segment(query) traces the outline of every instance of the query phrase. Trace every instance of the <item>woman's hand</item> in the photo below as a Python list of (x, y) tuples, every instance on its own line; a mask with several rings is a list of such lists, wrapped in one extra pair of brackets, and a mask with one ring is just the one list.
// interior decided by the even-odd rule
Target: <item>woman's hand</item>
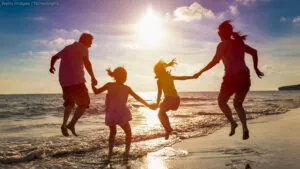
[(255, 71), (258, 77), (261, 78), (264, 76), (264, 73), (262, 72), (257, 68), (256, 67)]

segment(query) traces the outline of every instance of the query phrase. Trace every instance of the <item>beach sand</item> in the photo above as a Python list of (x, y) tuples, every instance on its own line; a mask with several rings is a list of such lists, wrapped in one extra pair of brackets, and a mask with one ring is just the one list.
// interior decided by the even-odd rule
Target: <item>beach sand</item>
[(185, 140), (181, 142), (149, 154), (140, 162), (140, 168), (163, 169), (232, 169), (300, 169), (300, 108), (299, 108), (280, 115), (263, 117), (258, 119), (248, 121), (250, 133), (250, 139), (246, 141), (242, 140), (242, 129), (240, 123), (234, 136), (230, 137), (228, 135), (230, 129), (229, 126), (225, 127), (214, 133), (208, 136), (190, 139)]

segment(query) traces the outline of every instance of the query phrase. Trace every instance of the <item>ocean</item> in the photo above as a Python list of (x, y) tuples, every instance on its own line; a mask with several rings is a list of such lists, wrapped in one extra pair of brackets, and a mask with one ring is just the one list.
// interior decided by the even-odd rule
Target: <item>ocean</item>
[[(104, 123), (105, 114), (104, 109), (105, 94), (98, 95), (90, 94), (91, 98), (91, 106), (77, 123), (76, 130), (79, 135), (78, 137), (73, 136), (65, 137), (61, 136), (60, 127), (62, 122), (64, 106), (61, 94), (33, 94), (31, 95), (0, 95), (0, 168), (104, 168), (108, 165), (105, 162), (108, 150), (108, 139), (109, 129)], [(164, 140), (164, 131), (158, 120), (157, 112), (149, 109), (143, 106), (132, 98), (129, 98), (128, 105), (133, 115), (133, 119), (130, 123), (132, 127), (133, 141), (131, 150), (130, 160), (140, 158), (148, 153), (173, 144), (189, 138), (205, 136), (213, 133), (228, 123), (225, 117), (220, 110), (217, 104), (217, 100), (218, 92), (180, 92), (181, 102), (179, 110), (168, 112), (171, 124), (175, 132), (168, 140)], [(244, 104), (248, 120), (265, 116), (285, 113), (289, 110), (300, 106), (300, 91), (260, 91), (249, 93)], [(125, 146), (124, 133), (120, 127), (117, 127), (117, 134), (112, 163), (119, 164)], [(155, 102), (156, 93), (139, 93), (141, 97), (151, 103)], [(232, 109), (234, 118), (239, 122), (236, 112)], [(231, 99), (229, 103), (230, 107), (233, 108)], [(255, 134), (250, 132), (250, 140), (251, 134)]]

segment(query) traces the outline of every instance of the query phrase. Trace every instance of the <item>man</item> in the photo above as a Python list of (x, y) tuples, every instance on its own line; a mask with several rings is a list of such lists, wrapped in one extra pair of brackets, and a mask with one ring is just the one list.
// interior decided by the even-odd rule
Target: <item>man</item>
[[(62, 50), (51, 58), (50, 69), (49, 68), (50, 73), (54, 74), (55, 70), (54, 66), (56, 61), (61, 58), (59, 73), (59, 81), (63, 91), (64, 107), (64, 115), (63, 122), (61, 127), (61, 131), (64, 136), (69, 136), (67, 129), (71, 130), (73, 135), (77, 136), (75, 129), (75, 125), (78, 120), (89, 106), (90, 102), (88, 91), (85, 84), (84, 71), (84, 66), (90, 76), (92, 84), (97, 86), (97, 80), (95, 79), (91, 64), (89, 59), (88, 48), (90, 48), (92, 43), (93, 37), (92, 35), (87, 33), (83, 33), (80, 38), (79, 41), (67, 46)], [(77, 107), (71, 121), (67, 124), (69, 116), (76, 103)]]

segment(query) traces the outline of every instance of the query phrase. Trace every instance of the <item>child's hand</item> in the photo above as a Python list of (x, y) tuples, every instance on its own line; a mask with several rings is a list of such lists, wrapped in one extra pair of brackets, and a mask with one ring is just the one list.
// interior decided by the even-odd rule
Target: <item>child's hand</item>
[(154, 104), (150, 104), (149, 107), (151, 110), (156, 110), (158, 108), (157, 104), (153, 103)]

